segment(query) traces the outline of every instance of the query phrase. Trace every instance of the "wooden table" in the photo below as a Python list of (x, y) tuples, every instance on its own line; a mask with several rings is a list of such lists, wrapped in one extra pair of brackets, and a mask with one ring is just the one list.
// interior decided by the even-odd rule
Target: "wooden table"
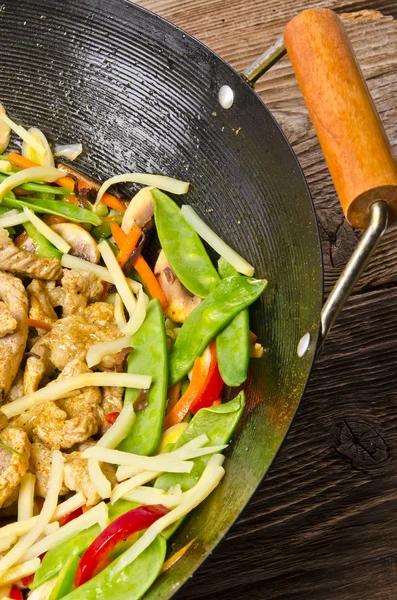
[[(236, 525), (206, 563), (176, 597), (182, 600), (197, 598), (215, 599), (318, 600), (391, 600), (397, 597), (397, 349), (397, 231), (394, 225), (388, 231), (328, 340), (322, 356), (318, 359), (308, 388), (288, 437), (275, 463)], [(141, 0), (141, 4), (174, 22), (215, 50), (237, 70), (242, 70), (280, 34), (288, 20), (299, 11), (316, 5), (335, 9), (340, 13), (350, 13), (347, 27), (375, 101), (393, 145), (397, 145), (397, 20), (397, 8), (395, 0), (249, 0)], [(325, 286), (328, 293), (360, 236), (345, 221), (288, 59), (284, 59), (257, 84), (257, 90), (284, 129), (300, 160), (312, 191), (322, 232), (325, 268)]]

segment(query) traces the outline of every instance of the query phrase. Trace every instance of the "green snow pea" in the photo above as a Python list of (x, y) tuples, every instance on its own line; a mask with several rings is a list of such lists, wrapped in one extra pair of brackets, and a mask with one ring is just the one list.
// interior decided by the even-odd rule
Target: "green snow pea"
[[(200, 435), (205, 434), (209, 437), (208, 445), (222, 445), (228, 443), (241, 417), (245, 403), (245, 395), (242, 390), (233, 400), (221, 405), (199, 410), (194, 416), (186, 429), (171, 450), (176, 449)], [(183, 474), (165, 473), (159, 476), (155, 483), (155, 487), (161, 488), (167, 491), (173, 486), (180, 484), (183, 491), (189, 490), (197, 483), (201, 476), (210, 457), (206, 456), (194, 459), (194, 466), (192, 470), (189, 474)], [(179, 526), (183, 519), (181, 519), (166, 529), (162, 534), (166, 539), (170, 538)]]
[(130, 564), (119, 573), (114, 576), (114, 567), (122, 557), (118, 558), (92, 579), (80, 587), (74, 590), (63, 598), (65, 600), (97, 600), (101, 598), (108, 600), (137, 600), (141, 598), (157, 577), (160, 571), (164, 561), (166, 552), (166, 542), (163, 536), (159, 535), (147, 549), (143, 552)]
[(6, 195), (2, 201), (3, 205), (10, 208), (22, 209), (26, 207), (37, 213), (51, 214), (64, 217), (71, 221), (85, 223), (90, 223), (93, 225), (100, 225), (102, 222), (99, 216), (95, 214), (90, 210), (83, 208), (61, 200), (46, 200), (38, 198), (26, 197), (16, 199)]
[[(249, 309), (244, 309), (234, 317), (234, 318), (218, 335), (216, 339), (216, 348), (219, 371), (224, 382), (231, 387), (241, 385), (247, 378), (250, 354), (249, 327)], [(237, 276), (238, 272), (225, 259), (220, 258), (218, 262), (218, 271), (222, 279), (229, 277)]]
[(219, 277), (198, 235), (181, 213), (180, 209), (172, 199), (160, 191), (156, 189), (151, 191), (154, 201), (154, 213), (156, 228), (162, 247), (173, 270), (184, 286), (194, 295), (205, 298), (219, 281)]
[(26, 231), (28, 235), (32, 240), (37, 254), (43, 257), (50, 258), (57, 258), (60, 260), (63, 254), (49, 242), (46, 237), (39, 232), (33, 224), (29, 222), (25, 222), (23, 226)]
[[(128, 372), (152, 376), (152, 383), (147, 396), (148, 405), (136, 413), (136, 420), (130, 434), (119, 444), (118, 449), (142, 455), (150, 455), (156, 450), (162, 431), (165, 407), (167, 396), (168, 362), (166, 338), (164, 319), (159, 299), (152, 299), (148, 305), (145, 321), (137, 332), (132, 336), (130, 344), (133, 349), (128, 358)], [(125, 394), (124, 402), (135, 402), (140, 392), (135, 389), (128, 389)]]
[(179, 334), (170, 354), (169, 365), (170, 372), (169, 379), (169, 385), (173, 385), (189, 372), (192, 367), (196, 357), (200, 356), (211, 340), (242, 310), (246, 308), (256, 300), (265, 289), (267, 284), (266, 280), (258, 280), (239, 275), (221, 280), (211, 293), (188, 317), (181, 327)]
[[(245, 394), (242, 390), (234, 399), (224, 404), (199, 410), (194, 416), (186, 429), (179, 438), (172, 449), (173, 451), (199, 436), (205, 433), (209, 439), (208, 445), (223, 445), (228, 443), (239, 421), (243, 411), (245, 403)], [(197, 482), (201, 476), (208, 461), (211, 456), (205, 456), (194, 459), (194, 466), (191, 472), (182, 474), (170, 473), (165, 473), (159, 476), (156, 481), (155, 487), (167, 490), (174, 485), (180, 484), (183, 491), (191, 489)]]
[[(18, 188), (23, 189), (30, 192), (37, 193), (45, 193), (59, 195), (65, 195), (74, 194), (73, 189), (63, 187), (51, 186), (44, 184), (36, 182), (28, 182), (18, 186)], [(10, 173), (9, 175), (0, 174), (0, 183), (14, 173)], [(1, 161), (1, 155), (0, 158)]]
[(112, 234), (110, 226), (111, 222), (114, 222), (121, 225), (122, 220), (122, 216), (118, 217), (114, 216), (111, 220), (105, 220), (99, 225), (95, 227), (91, 230), (91, 234), (94, 238), (98, 242), (104, 239), (111, 237)]
[(48, 600), (60, 600), (65, 596), (72, 590), (75, 576), (80, 559), (80, 556), (74, 555), (75, 556), (70, 556), (58, 576), (58, 579), (55, 586), (51, 592)]
[[(48, 551), (45, 555), (35, 576), (31, 589), (35, 589), (42, 584), (56, 576), (65, 566), (69, 559), (76, 556), (81, 557), (85, 551), (99, 534), (101, 530), (100, 526), (96, 524), (82, 531), (68, 540)], [(138, 504), (123, 500), (119, 500), (113, 505), (109, 505), (109, 521), (114, 521), (118, 516), (135, 508)]]

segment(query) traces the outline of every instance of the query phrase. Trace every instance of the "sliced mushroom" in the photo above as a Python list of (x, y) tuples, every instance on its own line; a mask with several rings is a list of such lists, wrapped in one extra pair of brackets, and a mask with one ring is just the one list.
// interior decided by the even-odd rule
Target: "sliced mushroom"
[(17, 247), (27, 251), (30, 252), (35, 252), (35, 247), (32, 239), (28, 236), (27, 232), (23, 232), (13, 239), (14, 243)]
[(191, 294), (181, 283), (173, 271), (169, 263), (163, 250), (161, 250), (154, 269), (155, 274), (161, 287), (165, 294), (168, 304), (167, 308), (165, 309), (164, 314), (175, 322), (179, 323), (183, 323), (194, 309), (201, 301), (201, 299)]
[[(9, 143), (11, 131), (10, 127), (2, 120), (0, 120), (0, 154), (2, 154), (6, 149)], [(0, 106), (0, 117), (7, 114), (4, 107), (1, 103)]]
[(124, 215), (121, 226), (124, 232), (128, 233), (134, 224), (135, 224), (142, 228), (150, 221), (154, 213), (154, 202), (150, 191), (154, 187), (144, 187), (132, 198)]
[(57, 223), (52, 225), (52, 229), (58, 233), (71, 247), (70, 254), (89, 261), (93, 263), (98, 263), (100, 259), (100, 253), (96, 243), (92, 236), (82, 227), (74, 223)]

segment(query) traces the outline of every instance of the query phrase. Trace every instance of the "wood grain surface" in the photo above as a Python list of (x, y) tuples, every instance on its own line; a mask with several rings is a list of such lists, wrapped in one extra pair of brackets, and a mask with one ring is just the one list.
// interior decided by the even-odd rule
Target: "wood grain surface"
[[(397, 596), (397, 288), (397, 225), (387, 231), (370, 265), (360, 281), (318, 360), (296, 418), (276, 461), (251, 502), (225, 540), (206, 563), (177, 595), (180, 600), (199, 598), (217, 599), (320, 600), (391, 600)], [(320, 0), (316, 3), (302, 0), (142, 0), (140, 4), (173, 21), (216, 51), (237, 70), (242, 70), (282, 32), (285, 25), (297, 12), (316, 5), (335, 9), (342, 14), (377, 107), (393, 146), (397, 149), (397, 24), (397, 0)], [(288, 59), (284, 58), (257, 85), (257, 90), (283, 128), (298, 155), (313, 194), (322, 235), (325, 270), (325, 288), (329, 292), (361, 234), (346, 223)]]

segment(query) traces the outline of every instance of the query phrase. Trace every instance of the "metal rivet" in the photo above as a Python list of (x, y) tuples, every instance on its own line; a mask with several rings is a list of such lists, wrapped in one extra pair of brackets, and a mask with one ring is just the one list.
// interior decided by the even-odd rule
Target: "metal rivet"
[(309, 347), (311, 339), (311, 337), (310, 333), (307, 333), (303, 335), (298, 344), (297, 351), (298, 357), (303, 357), (306, 353)]
[(222, 108), (226, 109), (230, 109), (233, 104), (234, 100), (234, 93), (232, 89), (228, 85), (224, 85), (220, 88), (218, 96), (219, 102)]

